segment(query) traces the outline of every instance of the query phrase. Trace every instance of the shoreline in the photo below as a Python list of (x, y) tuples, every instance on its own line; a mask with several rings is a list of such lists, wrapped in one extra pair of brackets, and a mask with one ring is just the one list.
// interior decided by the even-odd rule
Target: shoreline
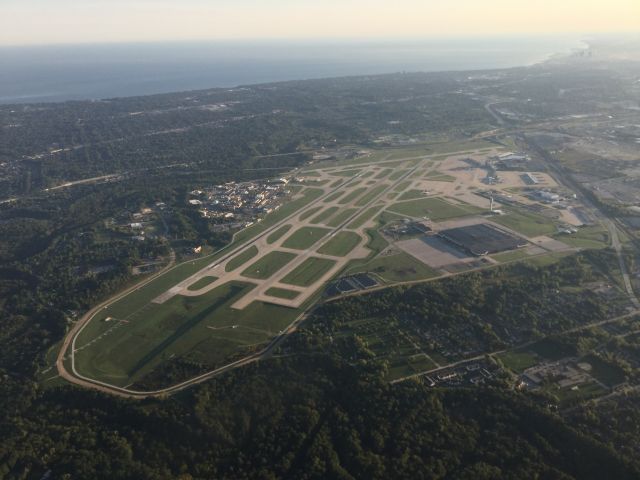
[[(94, 47), (104, 55), (77, 59), (72, 55), (77, 49), (86, 55), (92, 52), (90, 47), (60, 47), (59, 55), (53, 55), (57, 50), (35, 48), (33, 58), (9, 60), (9, 72), (4, 88), (0, 83), (0, 106), (66, 103), (70, 101), (99, 101), (252, 86), (295, 81), (322, 80), (366, 76), (378, 76), (402, 73), (424, 74), (482, 72), (530, 67), (567, 57), (575, 52), (590, 46), (582, 39), (563, 40), (564, 45), (543, 45), (550, 39), (538, 39), (531, 43), (511, 45), (506, 41), (493, 44), (486, 52), (479, 56), (477, 52), (480, 47), (458, 41), (438, 43), (392, 44), (388, 49), (372, 44), (345, 44), (346, 52), (337, 54), (320, 46), (293, 45), (290, 55), (283, 48), (264, 58), (256, 58), (264, 46), (253, 52), (238, 44), (239, 53), (237, 57), (230, 51), (218, 52), (213, 56), (197, 58), (202, 52), (197, 45), (183, 53), (188, 56), (183, 60), (176, 60), (175, 52), (164, 57), (155, 50), (148, 60), (143, 60), (145, 51), (132, 44), (128, 49), (112, 52), (105, 46)], [(43, 78), (50, 80), (19, 92), (12, 92), (15, 86)], [(17, 51), (23, 46), (7, 49)], [(39, 61), (42, 65), (34, 66)]]

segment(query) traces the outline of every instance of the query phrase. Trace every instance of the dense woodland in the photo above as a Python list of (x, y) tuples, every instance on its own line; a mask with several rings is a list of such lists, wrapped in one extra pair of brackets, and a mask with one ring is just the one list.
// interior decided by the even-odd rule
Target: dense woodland
[(292, 343), (300, 354), (247, 367), (167, 400), (131, 402), (68, 387), (40, 391), (32, 384), (7, 376), (2, 395), (3, 419), (1, 427), (4, 440), (0, 452), (0, 471), (8, 478), (38, 478), (49, 470), (55, 478), (344, 478), (450, 478), (481, 479), (512, 478), (599, 479), (603, 478), (630, 479), (640, 475), (638, 466), (618, 455), (615, 450), (575, 430), (524, 397), (498, 387), (472, 390), (432, 390), (414, 381), (393, 386), (381, 381), (379, 365), (363, 361), (353, 364), (332, 353), (322, 351), (323, 339), (302, 331)]
[[(612, 252), (586, 252), (550, 266), (496, 269), (409, 288), (396, 288), (322, 305), (273, 358), (229, 373), (164, 400), (129, 401), (64, 384), (43, 373), (72, 318), (131, 283), (130, 266), (145, 258), (166, 259), (183, 242), (215, 248), (228, 241), (185, 206), (187, 191), (201, 184), (261, 176), (261, 168), (288, 168), (309, 159), (303, 154), (287, 157), (259, 156), (354, 142), (366, 144), (381, 135), (430, 131), (466, 138), (492, 122), (482, 103), (466, 90), (469, 74), (415, 74), (303, 82), (94, 102), (0, 107), (1, 198), (19, 196), (17, 201), (0, 206), (0, 479), (327, 478), (526, 479), (640, 479), (638, 395), (621, 396), (562, 416), (548, 407), (547, 400), (516, 392), (508, 382), (497, 381), (476, 389), (433, 389), (416, 380), (391, 385), (384, 380), (386, 364), (373, 356), (361, 338), (335, 335), (350, 319), (375, 316), (387, 321), (419, 325), (472, 325), (494, 348), (509, 344), (501, 332), (518, 327), (531, 339), (613, 315), (621, 305), (568, 287), (611, 278)], [(167, 238), (134, 243), (106, 233), (105, 220), (159, 201), (168, 204)], [(536, 102), (553, 100), (544, 97), (549, 82), (568, 83), (533, 70), (525, 78), (516, 70), (500, 74), (508, 82), (518, 76), (520, 93), (527, 87)], [(40, 193), (41, 189), (60, 182), (113, 173), (126, 173), (122, 181)], [(588, 110), (588, 105), (571, 94), (553, 105), (560, 112)], [(472, 88), (489, 88), (493, 79), (479, 75)], [(116, 267), (89, 275), (89, 271), (107, 263)], [(582, 85), (594, 80), (587, 74), (577, 77)], [(600, 83), (612, 80), (598, 71)]]
[[(490, 117), (481, 103), (459, 92), (461, 75), (409, 74), (272, 84), (233, 89), (222, 89), (91, 102), (68, 102), (59, 104), (0, 106), (0, 125), (4, 125), (0, 147), (0, 164), (6, 162), (11, 173), (1, 184), (6, 192), (25, 194), (66, 181), (110, 174), (146, 175), (161, 169), (227, 172), (235, 176), (244, 169), (284, 167), (296, 164), (296, 157), (264, 157), (271, 154), (287, 153), (340, 144), (367, 143), (377, 136), (389, 133), (412, 134), (418, 132), (459, 132), (470, 135), (488, 126)], [(401, 119), (400, 123), (388, 124), (393, 119)]]

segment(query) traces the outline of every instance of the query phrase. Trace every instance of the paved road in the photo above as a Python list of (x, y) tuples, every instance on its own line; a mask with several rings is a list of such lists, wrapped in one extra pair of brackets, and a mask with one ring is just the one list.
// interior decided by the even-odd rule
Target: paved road
[(164, 268), (141, 283), (132, 286), (115, 296), (101, 303), (90, 310), (77, 321), (65, 337), (56, 359), (56, 367), (60, 376), (69, 382), (111, 393), (110, 389), (97, 385), (78, 377), (72, 360), (72, 366), (73, 374), (68, 372), (64, 364), (65, 358), (65, 354), (69, 349), (70, 345), (73, 350), (77, 335), (84, 327), (91, 318), (100, 310), (137, 289), (149, 283), (165, 273), (173, 267), (175, 263), (175, 252), (171, 251), (170, 261)]

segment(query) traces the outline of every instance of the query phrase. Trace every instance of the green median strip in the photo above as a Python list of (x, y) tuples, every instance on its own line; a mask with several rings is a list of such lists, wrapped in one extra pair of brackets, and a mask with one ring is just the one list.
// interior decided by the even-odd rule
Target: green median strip
[(348, 228), (353, 229), (359, 228), (372, 218), (383, 206), (373, 206), (368, 209), (351, 222), (348, 226)]
[(337, 202), (342, 205), (350, 203), (366, 191), (368, 189), (365, 187), (361, 187), (352, 191), (346, 196)]
[(379, 185), (369, 191), (356, 202), (356, 206), (364, 206), (370, 202), (379, 195), (386, 189), (390, 186), (386, 185)]
[(246, 263), (253, 258), (258, 254), (258, 248), (254, 245), (237, 255), (227, 262), (225, 269), (226, 272), (230, 272), (238, 268)]
[(288, 252), (274, 251), (261, 258), (242, 272), (242, 275), (246, 277), (258, 279), (265, 279), (269, 278), (274, 274), (296, 258), (296, 255)]
[(272, 244), (278, 240), (288, 232), (292, 227), (292, 225), (284, 225), (276, 230), (276, 231), (270, 234), (267, 238), (267, 242), (268, 244)]
[(345, 256), (358, 246), (362, 239), (359, 235), (353, 232), (343, 231), (338, 233), (326, 243), (318, 250), (318, 253), (327, 255), (338, 256)]
[(311, 218), (310, 223), (315, 224), (323, 223), (323, 222), (334, 214), (340, 208), (333, 206), (335, 207), (330, 207), (326, 209), (312, 219)]
[(210, 276), (204, 276), (194, 283), (190, 285), (187, 289), (190, 291), (196, 291), (201, 289), (209, 285), (214, 282), (218, 279), (218, 277)]
[(268, 289), (265, 293), (266, 295), (274, 297), (279, 298), (290, 300), (297, 298), (301, 293), (296, 291), (274, 287), (273, 287)]
[(283, 242), (282, 247), (300, 250), (304, 250), (309, 248), (330, 232), (330, 230), (326, 228), (316, 227), (302, 227), (296, 231)]
[(356, 208), (351, 208), (349, 209), (345, 209), (341, 211), (335, 215), (327, 222), (324, 223), (331, 227), (336, 227), (340, 225), (349, 218), (359, 210)]
[(310, 286), (321, 278), (335, 265), (335, 261), (323, 258), (311, 257), (306, 260), (300, 265), (281, 280), (282, 283), (304, 287)]

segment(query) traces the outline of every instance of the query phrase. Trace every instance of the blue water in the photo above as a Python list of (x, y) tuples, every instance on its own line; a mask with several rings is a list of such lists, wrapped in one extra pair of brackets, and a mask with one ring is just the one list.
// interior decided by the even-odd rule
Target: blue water
[(252, 84), (276, 81), (412, 71), (443, 71), (503, 68), (528, 65), (542, 61), (554, 54), (566, 52), (583, 46), (578, 38), (564, 37), (512, 37), (508, 38), (474, 38), (390, 41), (343, 41), (295, 43), (280, 41), (258, 42), (200, 42), (27, 47), (0, 47), (0, 104), (109, 98)]

